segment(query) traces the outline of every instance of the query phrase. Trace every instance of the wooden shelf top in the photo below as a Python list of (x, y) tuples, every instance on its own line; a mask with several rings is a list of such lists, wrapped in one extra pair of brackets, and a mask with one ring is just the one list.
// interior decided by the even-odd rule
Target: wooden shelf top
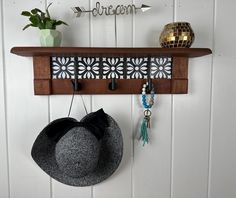
[(14, 47), (11, 49), (11, 53), (22, 56), (78, 56), (102, 56), (106, 55), (111, 56), (150, 56), (154, 57), (163, 56), (186, 57), (192, 57), (190, 58), (204, 56), (212, 53), (211, 49), (205, 48), (109, 48), (87, 47)]

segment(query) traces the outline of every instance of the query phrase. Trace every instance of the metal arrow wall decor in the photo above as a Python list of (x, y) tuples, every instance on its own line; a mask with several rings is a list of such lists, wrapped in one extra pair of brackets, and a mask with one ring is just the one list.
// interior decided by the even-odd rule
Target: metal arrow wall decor
[(117, 46), (118, 37), (117, 34), (117, 16), (119, 15), (123, 15), (136, 14), (137, 12), (137, 10), (142, 10), (140, 11), (145, 12), (152, 8), (150, 6), (142, 4), (141, 7), (137, 7), (133, 4), (125, 5), (120, 5), (114, 6), (110, 5), (105, 7), (100, 4), (100, 2), (96, 2), (96, 6), (91, 10), (85, 10), (85, 8), (83, 7), (72, 7), (73, 12), (76, 14), (76, 17), (80, 17), (84, 16), (85, 13), (92, 13), (93, 17), (105, 15), (106, 16), (114, 16), (114, 24), (115, 44), (116, 48)]
[(84, 15), (86, 13), (92, 13), (93, 17), (105, 15), (108, 16), (115, 15), (125, 15), (132, 14), (137, 12), (137, 10), (142, 10), (140, 11), (144, 12), (150, 9), (152, 7), (147, 5), (142, 4), (141, 7), (137, 7), (133, 4), (127, 5), (118, 5), (115, 7), (111, 5), (107, 6), (108, 7), (101, 6), (100, 2), (96, 2), (96, 7), (91, 10), (85, 10), (85, 8), (81, 7), (72, 7), (72, 9), (76, 15), (76, 17), (80, 17)]

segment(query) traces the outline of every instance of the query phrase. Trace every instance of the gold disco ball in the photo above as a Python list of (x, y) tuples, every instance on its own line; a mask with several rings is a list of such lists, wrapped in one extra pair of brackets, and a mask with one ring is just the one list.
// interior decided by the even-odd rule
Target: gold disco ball
[(173, 22), (175, 23), (170, 23), (164, 26), (164, 28), (161, 34), (159, 39), (161, 47), (168, 48), (189, 48), (192, 44), (195, 38), (194, 33), (189, 23), (187, 22)]

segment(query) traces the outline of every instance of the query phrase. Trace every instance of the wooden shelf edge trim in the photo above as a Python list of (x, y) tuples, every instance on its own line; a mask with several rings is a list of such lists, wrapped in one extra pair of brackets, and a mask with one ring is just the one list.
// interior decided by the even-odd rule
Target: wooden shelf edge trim
[(154, 56), (152, 57), (159, 56), (172, 56), (177, 57), (181, 56), (186, 57), (198, 57), (208, 55), (212, 53), (211, 49), (207, 48), (109, 48), (95, 47), (97, 48), (89, 47), (14, 47), (11, 49), (11, 53), (22, 56), (57, 56), (61, 55), (62, 56), (70, 56), (68, 55), (74, 56), (78, 55), (89, 56), (125, 56)]

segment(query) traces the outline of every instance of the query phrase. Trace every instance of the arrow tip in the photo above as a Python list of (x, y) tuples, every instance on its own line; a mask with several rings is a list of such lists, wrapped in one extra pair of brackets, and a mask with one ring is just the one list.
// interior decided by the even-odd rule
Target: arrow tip
[(151, 6), (150, 6), (143, 4), (142, 4), (140, 9), (141, 9), (142, 12), (145, 12), (149, 10), (150, 8), (151, 10)]

